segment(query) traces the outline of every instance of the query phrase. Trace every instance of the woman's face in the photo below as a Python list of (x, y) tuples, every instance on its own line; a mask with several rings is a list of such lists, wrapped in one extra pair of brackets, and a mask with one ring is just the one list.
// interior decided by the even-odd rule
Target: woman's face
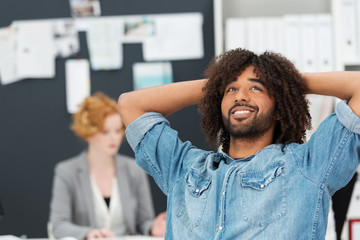
[(112, 114), (107, 117), (104, 122), (104, 129), (89, 138), (88, 139), (89, 148), (103, 154), (110, 155), (112, 156), (116, 154), (121, 144), (123, 135), (122, 130), (122, 122), (119, 114)]

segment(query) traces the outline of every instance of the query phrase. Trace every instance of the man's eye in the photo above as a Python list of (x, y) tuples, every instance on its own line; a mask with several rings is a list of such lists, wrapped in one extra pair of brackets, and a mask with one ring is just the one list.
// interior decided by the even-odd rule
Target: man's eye
[(261, 91), (263, 90), (259, 87), (257, 86), (253, 86), (249, 89), (253, 90), (257, 90)]
[(236, 88), (232, 87), (230, 88), (225, 92), (231, 92), (236, 91)]

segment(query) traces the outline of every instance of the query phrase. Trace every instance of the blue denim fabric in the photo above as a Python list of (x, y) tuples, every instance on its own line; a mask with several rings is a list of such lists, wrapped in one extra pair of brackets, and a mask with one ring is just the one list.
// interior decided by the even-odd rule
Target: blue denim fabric
[(228, 239), (295, 240), (324, 239), (326, 228), (330, 197), (339, 189), (346, 185), (356, 171), (360, 156), (360, 120), (343, 101), (336, 107), (336, 114), (331, 114), (321, 125), (306, 144), (271, 145), (261, 150), (256, 154), (237, 161), (222, 152), (215, 153), (198, 149), (189, 142), (182, 142), (178, 137), (177, 132), (169, 127), (169, 122), (159, 113), (146, 113), (129, 125), (126, 131), (128, 141), (135, 152), (137, 163), (148, 173), (153, 176), (156, 182), (168, 198), (167, 207), (167, 222), (166, 239)]

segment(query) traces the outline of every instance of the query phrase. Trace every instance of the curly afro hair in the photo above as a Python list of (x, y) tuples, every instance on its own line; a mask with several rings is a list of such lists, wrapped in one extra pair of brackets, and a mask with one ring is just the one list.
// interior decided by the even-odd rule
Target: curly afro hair
[(224, 126), (221, 110), (221, 104), (225, 88), (230, 83), (236, 80), (239, 75), (249, 66), (253, 66), (255, 74), (264, 81), (270, 96), (274, 98), (275, 102), (275, 115), (280, 118), (276, 126), (273, 139), (273, 143), (280, 144), (299, 143), (303, 143), (305, 138), (306, 130), (311, 128), (311, 117), (309, 111), (309, 103), (305, 96), (306, 90), (303, 79), (301, 75), (291, 62), (279, 54), (270, 52), (266, 52), (260, 55), (244, 49), (239, 48), (224, 53), (212, 60), (208, 68), (205, 72), (205, 76), (209, 79), (203, 90), (204, 96), (199, 105), (199, 111), (202, 116), (202, 127), (207, 137), (208, 141), (218, 147), (221, 146), (223, 151), (227, 153), (229, 152), (230, 135), (227, 131)]

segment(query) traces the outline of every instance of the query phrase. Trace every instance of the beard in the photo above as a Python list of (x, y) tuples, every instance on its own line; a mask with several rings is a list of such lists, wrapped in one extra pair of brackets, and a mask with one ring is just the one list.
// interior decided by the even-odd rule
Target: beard
[[(238, 139), (255, 140), (266, 133), (272, 126), (275, 118), (274, 117), (275, 113), (273, 107), (260, 115), (257, 107), (252, 107), (257, 110), (252, 120), (246, 118), (234, 119), (232, 120), (237, 122), (235, 123), (231, 123), (230, 113), (232, 109), (230, 109), (227, 117), (223, 116), (223, 121), (225, 129), (229, 133), (232, 138)], [(241, 123), (247, 120), (247, 123)]]

